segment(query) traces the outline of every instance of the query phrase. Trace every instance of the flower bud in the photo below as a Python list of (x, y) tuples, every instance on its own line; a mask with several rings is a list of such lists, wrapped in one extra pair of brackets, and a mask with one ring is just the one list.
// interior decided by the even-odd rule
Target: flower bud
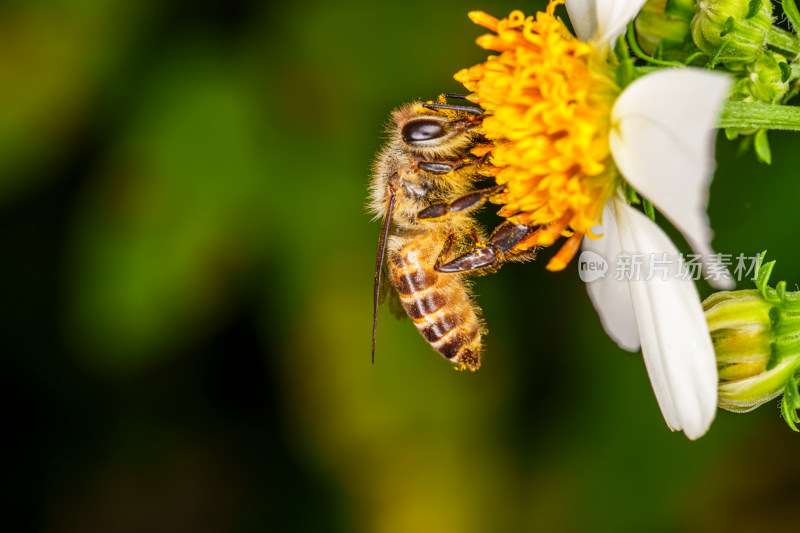
[(763, 50), (755, 60), (745, 65), (742, 71), (742, 77), (736, 84), (732, 99), (749, 102), (757, 101), (772, 104), (778, 103), (786, 94), (790, 87), (789, 80), (791, 73), (791, 68), (785, 57), (769, 50)]
[[(747, 412), (784, 393), (784, 403), (795, 402), (798, 373), (800, 375), (800, 291), (792, 293), (785, 291), (786, 283), (781, 281), (774, 289), (766, 286), (775, 261), (762, 266), (759, 260), (756, 285), (759, 289), (716, 293), (704, 301), (703, 306), (716, 356), (719, 377), (718, 398), (719, 407), (736, 412)], [(795, 410), (784, 405), (784, 417), (796, 416)]]
[[(683, 60), (696, 50), (690, 36), (690, 24), (694, 14), (694, 0), (648, 0), (642, 8), (635, 20), (635, 26), (638, 44), (646, 53), (652, 56), (660, 55), (661, 58), (669, 60)], [(656, 53), (660, 46), (660, 53)]]
[(772, 25), (772, 3), (768, 0), (697, 0), (696, 12), (691, 24), (692, 35), (694, 42), (699, 49), (713, 58), (715, 62), (723, 62), (752, 61), (764, 47), (767, 35)]

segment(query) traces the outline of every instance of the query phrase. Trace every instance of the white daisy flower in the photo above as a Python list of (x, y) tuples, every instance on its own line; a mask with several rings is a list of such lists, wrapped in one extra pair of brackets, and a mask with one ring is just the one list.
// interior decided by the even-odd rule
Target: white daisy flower
[[(477, 44), (500, 53), (487, 61), (455, 75), (473, 94), (469, 97), (488, 112), (483, 124), (484, 133), (493, 143), (492, 157), (497, 183), (506, 184), (500, 214), (517, 223), (542, 227), (526, 242), (526, 246), (550, 246), (562, 235), (569, 237), (547, 266), (551, 270), (563, 270), (581, 246), (612, 262), (623, 252), (677, 256), (677, 248), (652, 220), (628, 204), (623, 194), (625, 182), (653, 205), (680, 230), (695, 252), (709, 258), (712, 234), (706, 213), (708, 190), (714, 167), (714, 129), (719, 110), (732, 84), (726, 76), (694, 68), (662, 70), (645, 74), (621, 89), (617, 77), (619, 62), (610, 49), (645, 1), (567, 0), (566, 6), (578, 38), (572, 37), (553, 11), (560, 1), (552, 0), (546, 12), (530, 18), (517, 11), (501, 21), (482, 13), (471, 13), (473, 20), (497, 33), (481, 37)], [(612, 272), (588, 285), (589, 294), (607, 332), (623, 348), (634, 351), (641, 348), (654, 391), (668, 425), (694, 439), (706, 432), (716, 412), (717, 376), (714, 353), (697, 290), (691, 281), (653, 276), (649, 279), (616, 281)], [(714, 280), (719, 287), (731, 284), (728, 275)]]

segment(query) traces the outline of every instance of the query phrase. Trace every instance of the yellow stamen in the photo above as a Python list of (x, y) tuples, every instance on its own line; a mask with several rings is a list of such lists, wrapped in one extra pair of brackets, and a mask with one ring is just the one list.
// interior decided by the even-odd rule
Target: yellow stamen
[(553, 256), (546, 266), (546, 269), (550, 271), (561, 271), (568, 265), (577, 252), (584, 235), (579, 233), (575, 233), (564, 243), (555, 256)]
[(480, 158), (491, 152), (494, 148), (494, 145), (490, 143), (479, 143), (469, 151), (477, 157)]
[(527, 250), (537, 246), (545, 247), (551, 245), (559, 238), (569, 222), (569, 214), (557, 221), (546, 226), (541, 227), (524, 238), (515, 246), (515, 250)]
[(491, 31), (496, 31), (498, 24), (498, 19), (484, 12), (480, 11), (473, 11), (468, 14), (471, 21), (476, 24), (481, 26)]
[[(553, 12), (564, 0), (551, 0), (546, 11), (537, 13), (536, 17), (527, 17), (517, 10), (499, 21), (480, 12), (469, 14), (473, 21), (496, 32), (478, 38), (478, 45), (500, 53), (489, 57), (487, 61), (457, 73), (455, 78), (471, 92), (469, 99), (482, 107), (487, 113), (481, 130), (493, 144), (492, 163), (497, 169), (487, 171), (486, 175), (495, 175), (498, 184), (506, 184), (507, 189), (498, 199), (503, 206), (500, 213), (515, 223), (548, 226), (529, 243), (541, 246), (551, 245), (568, 227), (578, 235), (586, 234), (595, 225), (604, 205), (618, 183), (618, 174), (613, 165), (608, 141), (611, 109), (619, 90), (613, 79), (613, 72), (606, 62), (597, 58), (590, 45), (575, 38)], [(569, 244), (550, 262), (555, 269), (568, 255), (578, 238), (572, 237)]]

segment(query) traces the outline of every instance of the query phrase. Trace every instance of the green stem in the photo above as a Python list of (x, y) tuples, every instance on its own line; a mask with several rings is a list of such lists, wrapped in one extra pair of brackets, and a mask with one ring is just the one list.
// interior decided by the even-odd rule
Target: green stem
[(753, 102), (725, 102), (718, 123), (719, 128), (766, 129), (800, 131), (800, 106), (775, 105)]
[(638, 67), (634, 67), (635, 71), (640, 75), (644, 75), (650, 73), (655, 72), (659, 70), (662, 70), (662, 67), (642, 66), (636, 66)]
[(767, 35), (767, 40), (768, 44), (774, 47), (790, 53), (796, 55), (800, 54), (800, 39), (798, 36), (784, 30), (773, 25)]

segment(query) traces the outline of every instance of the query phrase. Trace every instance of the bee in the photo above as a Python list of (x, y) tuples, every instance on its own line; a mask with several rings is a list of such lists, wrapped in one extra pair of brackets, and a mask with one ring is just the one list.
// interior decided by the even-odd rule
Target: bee
[[(474, 186), (482, 178), (478, 170), (487, 163), (490, 153), (480, 158), (470, 153), (482, 137), (477, 132), (484, 116), (482, 110), (474, 107), (447, 105), (441, 96), (437, 103), (412, 103), (394, 111), (388, 130), (389, 140), (377, 157), (371, 181), (368, 209), (382, 221), (377, 252), (373, 307), (372, 355), (374, 362), (377, 310), (387, 291), (393, 296), (398, 296), (403, 309), (428, 343), (459, 369), (477, 370), (481, 363), (481, 341), (485, 331), (464, 276), (468, 273), (484, 273), (494, 271), (505, 261), (530, 257), (531, 252), (517, 253), (518, 246), (532, 231), (531, 227), (503, 222), (486, 241), (473, 217), (476, 210), (505, 189), (495, 184), (478, 190)], [(383, 281), (388, 277), (394, 292)]]

